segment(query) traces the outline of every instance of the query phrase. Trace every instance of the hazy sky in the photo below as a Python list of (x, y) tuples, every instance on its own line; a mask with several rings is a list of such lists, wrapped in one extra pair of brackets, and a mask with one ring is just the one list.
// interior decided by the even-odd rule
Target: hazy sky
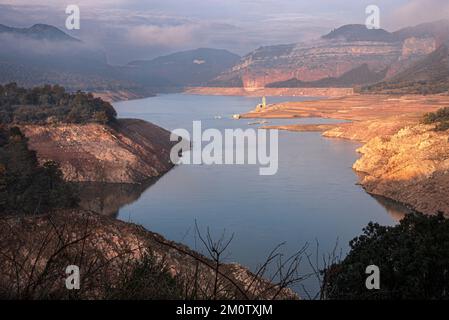
[(0, 23), (14, 26), (27, 27), (35, 23), (49, 23), (64, 29), (66, 16), (65, 7), (70, 4), (78, 4), (81, 11), (81, 29), (71, 32), (65, 31), (85, 41), (104, 47), (111, 63), (125, 63), (130, 60), (148, 58), (176, 51), (201, 47), (224, 48), (242, 55), (260, 46), (264, 45), (299, 42), (317, 37), (340, 25), (351, 23), (365, 23), (365, 7), (370, 4), (377, 4), (381, 10), (381, 27), (391, 31), (401, 27), (449, 17), (449, 0), (175, 0), (42, 0), (38, 2), (31, 0), (0, 0)]

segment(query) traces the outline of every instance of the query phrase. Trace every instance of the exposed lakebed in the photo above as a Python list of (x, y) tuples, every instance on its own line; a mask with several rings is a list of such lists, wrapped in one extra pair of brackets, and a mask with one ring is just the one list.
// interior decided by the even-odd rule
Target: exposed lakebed
[[(401, 207), (377, 200), (366, 193), (357, 183), (357, 177), (351, 166), (358, 157), (356, 150), (359, 144), (352, 141), (323, 138), (318, 132), (300, 133), (281, 131), (279, 135), (279, 170), (275, 176), (260, 176), (258, 165), (185, 165), (177, 166), (145, 190), (138, 190), (137, 194), (127, 200), (117, 213), (118, 219), (136, 223), (171, 240), (183, 243), (200, 252), (202, 248), (194, 234), (195, 220), (203, 232), (208, 226), (213, 234), (219, 237), (225, 228), (229, 235), (235, 233), (234, 239), (230, 247), (227, 262), (237, 262), (254, 270), (277, 244), (285, 242), (284, 252), (288, 254), (296, 251), (309, 242), (312, 250), (317, 239), (322, 253), (331, 252), (337, 240), (344, 255), (348, 248), (348, 242), (361, 233), (363, 227), (371, 221), (386, 225), (393, 225), (401, 213)], [(192, 129), (192, 121), (201, 119), (203, 128), (216, 128), (222, 130), (229, 128), (249, 128), (255, 126), (247, 124), (252, 120), (233, 120), (232, 115), (250, 110), (259, 102), (259, 98), (223, 96), (206, 96), (171, 94), (145, 99), (114, 103), (120, 117), (144, 119), (170, 130), (178, 128)], [(301, 123), (333, 123), (331, 119), (304, 119), (270, 120), (269, 125)], [(272, 97), (267, 102), (278, 102), (306, 99), (297, 97)], [(312, 292), (318, 284), (311, 279), (305, 283)], [(304, 261), (304, 274), (310, 270)]]

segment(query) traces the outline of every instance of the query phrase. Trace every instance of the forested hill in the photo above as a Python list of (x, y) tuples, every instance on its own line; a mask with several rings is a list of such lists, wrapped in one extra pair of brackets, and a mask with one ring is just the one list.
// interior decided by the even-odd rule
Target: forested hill
[(116, 116), (116, 112), (111, 104), (99, 98), (95, 98), (92, 94), (83, 92), (71, 93), (66, 92), (63, 87), (56, 85), (55, 86), (47, 85), (30, 89), (18, 87), (14, 82), (0, 87), (0, 124), (37, 124), (60, 123), (88, 123), (93, 122), (106, 124), (115, 120)]

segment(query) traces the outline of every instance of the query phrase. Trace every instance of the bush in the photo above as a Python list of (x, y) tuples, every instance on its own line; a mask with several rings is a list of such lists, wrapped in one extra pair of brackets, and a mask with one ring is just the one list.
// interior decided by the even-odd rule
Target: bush
[(449, 121), (449, 107), (445, 107), (438, 110), (436, 112), (430, 113), (425, 114), (424, 117), (423, 122), (426, 124), (431, 124), (439, 122), (448, 121)]
[(445, 131), (449, 129), (449, 107), (445, 107), (440, 109), (435, 112), (431, 113), (426, 113), (423, 118), (423, 123), (426, 124), (436, 124), (435, 129), (435, 131)]
[[(442, 214), (435, 216), (427, 216), (420, 214), (410, 214), (403, 219), (398, 226), (386, 227), (371, 223), (365, 228), (363, 234), (350, 242), (351, 249), (349, 254), (341, 263), (335, 264), (325, 270), (325, 296), (330, 299), (449, 299), (449, 220), (445, 219)], [(374, 264), (380, 268), (380, 290), (367, 290), (365, 286), (366, 275), (365, 270), (367, 266)]]

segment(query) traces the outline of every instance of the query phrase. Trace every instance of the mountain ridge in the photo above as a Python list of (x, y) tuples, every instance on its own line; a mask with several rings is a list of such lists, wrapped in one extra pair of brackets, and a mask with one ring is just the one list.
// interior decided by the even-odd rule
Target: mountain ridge
[(5, 33), (14, 35), (18, 36), (22, 36), (37, 40), (63, 41), (80, 42), (82, 41), (69, 35), (60, 29), (54, 26), (46, 24), (35, 24), (28, 28), (20, 28), (7, 26), (3, 24), (0, 24), (0, 34)]
[(199, 86), (204, 84), (215, 77), (228, 68), (232, 67), (241, 57), (227, 50), (222, 49), (202, 48), (177, 52), (162, 56), (149, 60), (143, 60), (133, 61), (127, 64), (126, 68), (123, 68), (129, 79), (133, 79), (139, 83), (145, 86), (151, 85), (158, 81), (160, 82), (159, 86), (170, 86), (174, 87), (195, 86)]
[[(371, 71), (378, 73), (389, 68), (384, 80), (391, 78), (436, 49), (441, 42), (441, 34), (445, 34), (445, 29), (449, 30), (449, 20), (441, 20), (433, 23), (421, 24), (391, 32), (383, 29), (373, 30), (368, 29), (363, 25), (345, 25), (331, 31), (320, 38), (309, 42), (261, 47), (244, 56), (238, 64), (227, 70), (210, 82), (211, 86), (231, 87), (241, 83), (243, 88), (252, 89), (261, 88), (271, 83), (277, 83), (294, 79), (299, 80), (298, 84), (303, 86), (305, 82), (325, 81), (330, 78), (338, 78), (362, 65), (367, 64)], [(354, 85), (362, 85), (367, 84), (362, 82)]]
[[(107, 63), (106, 55), (86, 45), (80, 40), (73, 38), (54, 26), (43, 24), (37, 24), (27, 28), (17, 28), (0, 25), (0, 34), (11, 34), (26, 37), (33, 40), (44, 39), (55, 45), (57, 50), (50, 50), (44, 54), (38, 50), (34, 53), (34, 48), (26, 48), (22, 42), (18, 49), (13, 49), (15, 42), (0, 49), (0, 82), (15, 81), (22, 85), (30, 86), (48, 83), (59, 83), (73, 90), (89, 90), (97, 92), (107, 92), (132, 90), (134, 96), (140, 92), (144, 96), (153, 93), (180, 91), (187, 87), (233, 87), (251, 89), (284, 85), (288, 87), (331, 87), (364, 86), (377, 82), (394, 81), (394, 77), (409, 68), (435, 50), (443, 41), (445, 32), (449, 33), (449, 19), (405, 28), (392, 32), (383, 29), (369, 30), (363, 25), (345, 25), (331, 31), (320, 38), (307, 42), (268, 46), (262, 46), (242, 57), (224, 49), (201, 48), (177, 52), (147, 60), (134, 60), (123, 66), (112, 66)], [(64, 53), (58, 43), (67, 43), (75, 49)]]

